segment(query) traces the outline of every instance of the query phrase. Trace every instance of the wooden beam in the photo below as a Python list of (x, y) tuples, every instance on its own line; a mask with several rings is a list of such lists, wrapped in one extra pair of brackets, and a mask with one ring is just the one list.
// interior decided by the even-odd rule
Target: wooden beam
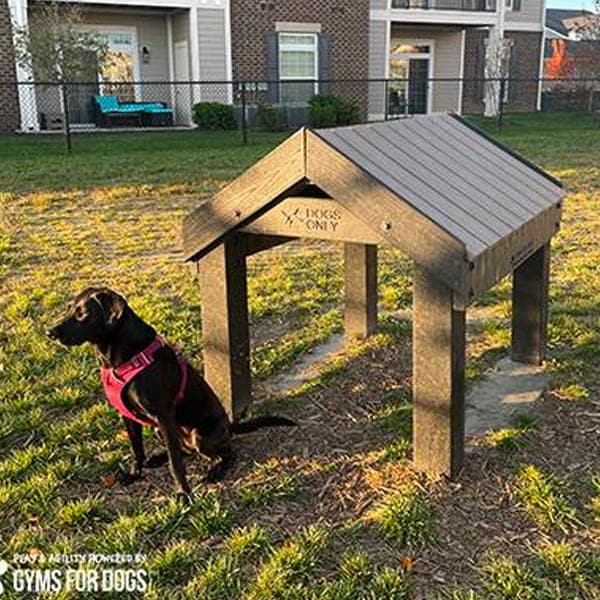
[(332, 199), (313, 197), (300, 197), (292, 196), (284, 199), (270, 210), (243, 227), (243, 231), (255, 234), (267, 235), (290, 236), (305, 238), (329, 240), (336, 240), (369, 244), (376, 244), (384, 241), (378, 231), (373, 229), (355, 216), (346, 208), (336, 201)]
[(548, 242), (538, 250), (517, 268), (513, 273), (512, 310), (512, 331), (511, 358), (516, 361), (534, 364), (540, 364), (545, 357), (547, 330), (550, 248)]
[(219, 398), (231, 419), (236, 420), (241, 417), (251, 402), (248, 311), (245, 248), (245, 242), (239, 235), (230, 237), (201, 260), (199, 268), (202, 306), (202, 325), (204, 356), (204, 376)]
[(270, 249), (294, 240), (296, 238), (280, 236), (272, 235), (257, 235), (246, 233), (237, 234), (241, 236), (245, 239), (246, 248), (245, 251), (247, 256)]
[(323, 190), (384, 239), (405, 252), (419, 264), (427, 268), (459, 294), (464, 294), (468, 269), (465, 246), (436, 224), (397, 196), (377, 180), (362, 170), (354, 163), (312, 132), (306, 131), (306, 152), (307, 156), (306, 175), (308, 179)]
[(465, 312), (453, 309), (453, 291), (425, 270), (417, 266), (415, 271), (413, 298), (413, 435), (415, 468), (434, 476), (446, 475), (453, 478), (458, 472), (463, 462), (464, 442)]
[(346, 243), (344, 247), (345, 273), (345, 311), (344, 315), (345, 333), (347, 339), (368, 337), (376, 331), (377, 307), (377, 246), (368, 244)]
[(471, 301), (486, 291), (503, 277), (511, 273), (530, 256), (541, 247), (545, 245), (559, 229), (562, 207), (558, 204), (542, 212), (522, 226), (516, 229), (496, 244), (472, 260), (473, 267), (470, 273), (469, 287), (472, 292), (470, 299)]
[(306, 132), (302, 129), (293, 135), (239, 177), (217, 193), (213, 199), (202, 204), (183, 219), (183, 252), (186, 260), (196, 260), (217, 246), (227, 233), (242, 226), (262, 210), (266, 210), (271, 203), (276, 203), (284, 192), (303, 180), (305, 173), (304, 136)]

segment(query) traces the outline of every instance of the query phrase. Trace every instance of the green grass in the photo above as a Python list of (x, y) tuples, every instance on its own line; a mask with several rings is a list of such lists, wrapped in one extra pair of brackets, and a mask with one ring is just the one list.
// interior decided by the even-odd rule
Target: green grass
[[(301, 432), (262, 434), (235, 441), (241, 451), (234, 471), (221, 486), (203, 487), (201, 468), (191, 462), (189, 472), (197, 497), (192, 507), (182, 507), (171, 500), (172, 484), (167, 469), (145, 474), (147, 480), (125, 491), (107, 479), (129, 452), (119, 419), (105, 406), (98, 377), (96, 360), (89, 348), (63, 349), (44, 338), (44, 328), (60, 315), (68, 299), (87, 284), (105, 284), (124, 292), (137, 312), (185, 350), (191, 361), (201, 368), (202, 340), (198, 285), (181, 261), (180, 218), (275, 145), (281, 135), (252, 133), (249, 146), (242, 147), (236, 134), (187, 132), (74, 136), (74, 155), (65, 157), (60, 139), (23, 137), (0, 139), (0, 514), (0, 557), (39, 548), (42, 552), (145, 551), (153, 584), (144, 599), (172, 598), (361, 600), (404, 599), (597, 598), (600, 564), (595, 541), (600, 527), (600, 466), (597, 455), (573, 455), (554, 446), (572, 411), (597, 412), (600, 350), (600, 125), (580, 115), (507, 115), (503, 131), (482, 123), (494, 135), (565, 180), (567, 192), (562, 230), (553, 242), (548, 371), (551, 377), (551, 397), (561, 404), (560, 426), (521, 417), (509, 429), (493, 432), (476, 455), (486, 458), (455, 487), (425, 483), (418, 487), (410, 470), (412, 413), (409, 372), (411, 323), (380, 315), (378, 336), (352, 345), (312, 378), (285, 396), (268, 397), (260, 410), (290, 414), (301, 420)], [(306, 243), (287, 253), (285, 247), (249, 258), (249, 302), (253, 341), (251, 365), (258, 388), (342, 328), (342, 253), (340, 247)], [(508, 349), (511, 283), (506, 278), (479, 300), (474, 310), (486, 313), (470, 327), (467, 372), (470, 386)], [(410, 308), (412, 265), (401, 253), (382, 247), (379, 256), (379, 295), (384, 310)], [(460, 547), (472, 561), (452, 568), (443, 583), (431, 574), (444, 569), (445, 536), (464, 533), (464, 523), (449, 522), (452, 502), (464, 502), (469, 526), (470, 508), (488, 528), (475, 526), (477, 542), (493, 542), (492, 552), (472, 554), (471, 541)], [(527, 537), (511, 538), (494, 519), (500, 507), (508, 521), (527, 524)], [(588, 444), (593, 434), (576, 431), (574, 445)], [(482, 479), (482, 497), (474, 501), (470, 495)]]
[(241, 488), (239, 492), (242, 504), (254, 507), (260, 506), (264, 507), (273, 502), (287, 499), (298, 498), (300, 484), (298, 475), (292, 471), (282, 468), (274, 462), (266, 462), (266, 463), (258, 465), (251, 476), (253, 478)]
[(598, 578), (600, 562), (597, 556), (581, 554), (570, 542), (563, 540), (558, 541), (546, 540), (541, 542), (527, 560), (518, 562), (510, 558), (490, 554), (485, 557), (480, 570), (481, 583), (487, 593), (486, 597), (495, 600), (568, 600), (582, 598), (598, 598)]
[(419, 548), (435, 540), (435, 514), (426, 495), (421, 488), (414, 484), (408, 484), (391, 496), (383, 500), (370, 515), (371, 519), (385, 536), (401, 546), (405, 546), (411, 549)]
[(576, 511), (569, 501), (569, 492), (564, 481), (532, 465), (528, 465), (519, 469), (515, 479), (515, 490), (517, 498), (530, 517), (544, 530), (550, 530), (555, 527), (565, 531), (570, 531), (577, 523)]
[(490, 431), (485, 437), (483, 442), (489, 446), (498, 448), (505, 451), (513, 451), (525, 447), (529, 443), (531, 435), (535, 429), (540, 425), (535, 416), (524, 413), (513, 416), (514, 426), (512, 427), (503, 428)]
[(208, 181), (227, 181), (246, 168), (283, 138), (285, 134), (254, 132), (250, 135), (248, 145), (242, 146), (239, 132), (186, 131), (182, 132), (146, 132), (135, 134), (78, 134), (73, 136), (73, 153), (67, 156), (61, 136), (23, 136), (12, 138), (0, 137), (0, 162), (3, 167), (0, 173), (0, 189), (7, 191), (36, 191), (40, 189), (67, 190), (122, 185), (134, 187), (177, 184), (206, 186)]

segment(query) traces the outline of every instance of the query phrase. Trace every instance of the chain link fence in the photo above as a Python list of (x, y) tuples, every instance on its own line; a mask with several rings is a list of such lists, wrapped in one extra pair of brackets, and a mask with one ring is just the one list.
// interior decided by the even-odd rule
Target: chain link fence
[(429, 78), (418, 71), (406, 79), (250, 81), (197, 82), (193, 81), (142, 82), (0, 83), (0, 125), (4, 130), (28, 133), (63, 132), (68, 149), (73, 132), (130, 131), (167, 129), (239, 129), (241, 142), (246, 142), (250, 132), (257, 130), (282, 131), (307, 125), (321, 127), (403, 118), (431, 112), (448, 111), (485, 116), (491, 112), (501, 127), (505, 113), (544, 111), (585, 111), (596, 115), (600, 110), (600, 79), (449, 79)]

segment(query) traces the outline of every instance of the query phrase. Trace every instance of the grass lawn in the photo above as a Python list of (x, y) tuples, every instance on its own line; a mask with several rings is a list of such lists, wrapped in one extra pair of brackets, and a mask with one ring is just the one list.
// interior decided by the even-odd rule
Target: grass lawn
[(258, 132), (251, 133), (248, 145), (242, 146), (239, 132), (202, 132), (190, 131), (174, 132), (158, 132), (154, 133), (76, 134), (72, 135), (73, 153), (66, 156), (63, 138), (59, 135), (23, 136), (16, 138), (0, 138), (0, 190), (22, 192), (43, 189), (85, 189), (118, 185), (199, 184), (206, 186), (207, 182), (228, 180), (252, 163), (285, 136), (284, 135)]
[[(296, 430), (275, 430), (236, 437), (237, 462), (222, 484), (205, 487), (200, 481), (208, 466), (199, 460), (188, 461), (188, 474), (197, 494), (194, 505), (186, 509), (171, 500), (172, 481), (166, 469), (146, 473), (143, 480), (125, 489), (114, 483), (113, 473), (129, 451), (121, 423), (104, 402), (95, 359), (90, 348), (62, 349), (43, 337), (44, 328), (61, 314), (68, 299), (89, 284), (106, 284), (123, 292), (137, 311), (201, 367), (200, 299), (198, 285), (180, 258), (180, 222), (183, 215), (276, 144), (282, 136), (252, 133), (250, 145), (242, 148), (236, 134), (168, 133), (74, 137), (74, 155), (65, 158), (60, 140), (51, 138), (0, 138), (0, 558), (24, 554), (144, 552), (152, 583), (144, 598), (372, 600), (415, 598), (431, 600), (600, 599), (600, 152), (600, 124), (580, 115), (507, 116), (501, 133), (483, 122), (483, 127), (565, 181), (568, 190), (563, 227), (553, 244), (548, 370), (552, 385), (534, 414), (521, 414), (511, 428), (491, 433), (472, 447), (463, 475), (454, 484), (424, 480), (411, 471), (410, 322), (390, 316), (411, 304), (411, 264), (402, 254), (382, 247), (379, 266), (380, 332), (369, 341), (353, 345), (322, 364), (312, 380), (288, 392), (277, 392), (276, 381), (294, 361), (341, 330), (342, 258), (340, 246), (312, 242), (287, 246), (249, 258), (249, 284), (256, 408), (293, 416), (301, 426)], [(510, 282), (504, 280), (476, 304), (469, 330), (468, 376), (471, 383), (506, 352), (510, 339)], [(64, 591), (60, 599), (84, 597)], [(149, 434), (149, 449), (160, 444)]]

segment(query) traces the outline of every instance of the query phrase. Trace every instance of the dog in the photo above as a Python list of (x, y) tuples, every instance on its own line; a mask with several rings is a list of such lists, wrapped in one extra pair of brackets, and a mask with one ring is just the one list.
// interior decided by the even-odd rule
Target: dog
[[(196, 453), (219, 461), (209, 471), (206, 480), (212, 482), (222, 478), (233, 461), (231, 441), (233, 434), (247, 433), (264, 427), (297, 425), (292, 421), (280, 416), (264, 416), (237, 423), (232, 423), (216, 395), (200, 373), (187, 362), (178, 351), (159, 337), (155, 329), (142, 320), (130, 307), (123, 296), (105, 287), (89, 287), (75, 297), (69, 305), (66, 317), (46, 331), (48, 337), (67, 346), (77, 346), (87, 342), (94, 346), (101, 364), (101, 376), (109, 402), (122, 414), (132, 451), (132, 462), (130, 468), (119, 474), (120, 481), (126, 485), (140, 478), (144, 467), (155, 468), (168, 461), (178, 497), (185, 502), (192, 501), (192, 492), (186, 476), (183, 456)], [(166, 452), (146, 458), (142, 435), (143, 425), (156, 427), (166, 446)]]

